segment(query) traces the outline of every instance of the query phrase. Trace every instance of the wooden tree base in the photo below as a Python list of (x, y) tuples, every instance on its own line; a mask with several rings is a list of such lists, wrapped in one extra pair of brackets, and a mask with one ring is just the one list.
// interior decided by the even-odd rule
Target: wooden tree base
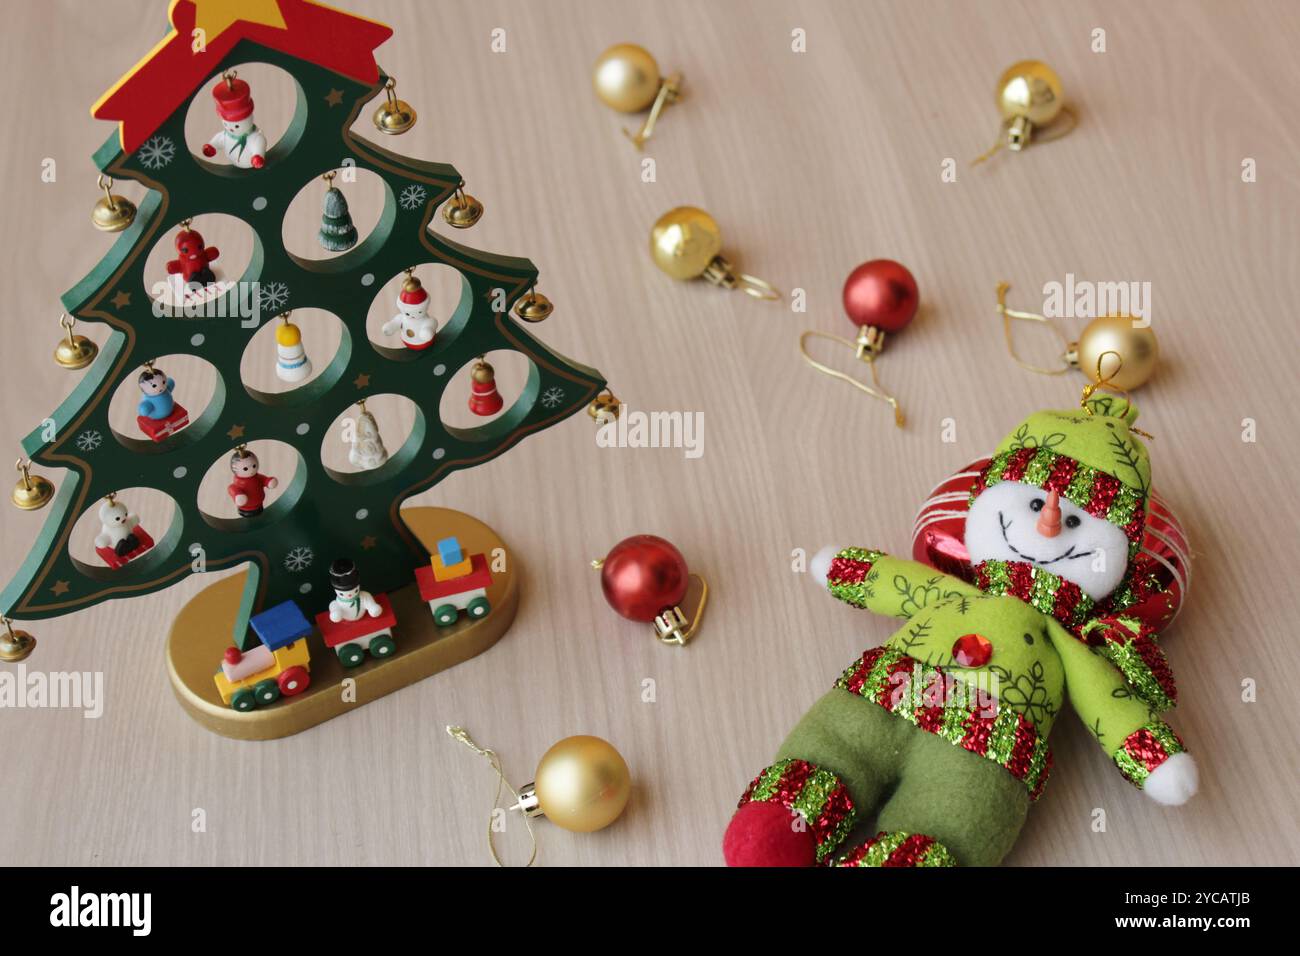
[[(309, 637), (311, 685), (302, 694), (244, 713), (237, 712), (222, 703), (212, 677), (228, 645), (245, 577), (230, 576), (201, 592), (184, 607), (173, 624), (167, 643), (167, 668), (176, 694), (185, 711), (204, 727), (224, 736), (252, 741), (293, 735), (478, 655), (498, 641), (512, 624), (518, 605), (518, 574), (514, 556), (507, 553), (506, 571), (493, 572), (493, 582), (486, 594), (492, 610), (485, 618), (472, 621), (464, 616), (451, 627), (438, 627), (414, 583), (389, 594), (399, 622), (393, 632), (398, 651), (384, 662), (368, 658), (358, 667), (345, 669), (317, 632)], [(506, 545), (491, 528), (466, 514), (443, 508), (412, 508), (401, 512), (407, 525), (426, 547), (434, 548), (438, 539), (456, 535), (467, 552), (487, 554), (490, 563), (494, 550)], [(324, 573), (321, 582), (300, 604), (309, 618), (333, 597)], [(355, 679), (355, 687), (346, 700), (342, 680)], [(357, 555), (364, 586), (364, 553)]]

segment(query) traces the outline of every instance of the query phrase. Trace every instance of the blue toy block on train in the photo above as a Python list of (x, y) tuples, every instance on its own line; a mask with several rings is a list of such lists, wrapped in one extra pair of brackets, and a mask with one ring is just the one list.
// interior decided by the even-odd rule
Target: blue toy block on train
[(459, 564), (464, 558), (460, 543), (456, 537), (448, 537), (437, 542), (438, 553), (443, 565), (449, 567)]
[(293, 600), (287, 600), (282, 603), (266, 610), (250, 618), (250, 625), (264, 645), (273, 651), (306, 637), (312, 633), (313, 627)]

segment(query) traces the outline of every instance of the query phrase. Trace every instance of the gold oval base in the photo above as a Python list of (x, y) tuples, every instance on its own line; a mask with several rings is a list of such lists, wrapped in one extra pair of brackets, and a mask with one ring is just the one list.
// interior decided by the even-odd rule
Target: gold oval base
[[(186, 604), (173, 623), (167, 642), (167, 670), (178, 699), (188, 714), (210, 731), (235, 739), (262, 740), (293, 735), (478, 655), (496, 643), (511, 626), (520, 600), (515, 556), (507, 555), (506, 571), (493, 571), (493, 583), (486, 593), (491, 609), (487, 617), (472, 621), (464, 616), (450, 627), (437, 627), (414, 582), (389, 594), (398, 620), (393, 635), (398, 648), (391, 658), (379, 662), (368, 657), (360, 667), (345, 668), (317, 632), (308, 638), (311, 655), (310, 686), (298, 696), (284, 697), (269, 706), (241, 713), (223, 704), (212, 679), (231, 637), (245, 576), (230, 576), (204, 590)], [(489, 526), (463, 513), (443, 508), (413, 508), (402, 511), (403, 521), (427, 547), (444, 537), (455, 535), (467, 552), (491, 555), (506, 545)], [(345, 694), (344, 678), (356, 681)]]

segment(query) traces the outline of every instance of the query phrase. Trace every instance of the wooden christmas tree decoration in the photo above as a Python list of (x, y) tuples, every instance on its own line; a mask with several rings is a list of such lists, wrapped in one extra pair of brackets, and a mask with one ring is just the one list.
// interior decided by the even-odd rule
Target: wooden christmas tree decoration
[[(599, 373), (555, 354), (518, 325), (509, 308), (532, 294), (538, 271), (529, 260), (482, 253), (445, 239), (428, 228), (440, 206), (462, 208), (463, 178), (449, 165), (409, 159), (375, 145), (350, 129), (372, 99), (393, 89), (372, 53), (392, 32), (388, 26), (307, 0), (173, 0), (170, 33), (94, 106), (92, 115), (121, 125), (94, 157), (105, 178), (135, 180), (148, 190), (132, 220), (94, 271), (61, 298), (68, 316), (112, 328), (73, 394), (50, 416), (57, 429), (37, 428), (23, 440), (24, 453), (39, 466), (67, 469), (32, 553), (0, 596), (0, 615), (26, 620), (47, 618), (166, 588), (194, 570), (248, 569), (203, 591), (177, 617), (168, 646), (168, 669), (184, 708), (210, 728), (233, 737), (261, 738), (291, 734), (482, 652), (506, 631), (518, 600), (517, 562), (491, 528), (456, 511), (398, 508), (452, 472), (489, 461), (527, 436), (585, 408), (606, 386)], [(339, 167), (342, 158), (383, 179), (385, 206), (374, 232), (338, 256), (313, 262), (290, 255), (279, 240), (285, 211), (300, 189)], [(261, 325), (293, 309), (323, 308), (339, 316), (345, 329), (335, 357), (316, 356), (317, 375), (296, 388), (271, 394), (238, 381), (241, 355), (256, 330), (237, 309), (245, 283), (256, 283)], [(430, 262), (450, 266), (462, 276), (461, 302), (428, 342), (369, 343), (364, 325), (372, 302), (389, 277)], [(412, 434), (371, 468), (348, 474), (325, 468), (316, 449), (336, 418), (366, 396), (383, 392), (408, 397), (417, 407)], [(183, 399), (186, 385), (152, 377), (140, 383), (156, 355), (197, 354), (217, 368), (218, 382), (207, 408), (190, 407), (183, 424), (123, 435), (109, 424), (109, 399), (123, 383), (140, 384), (150, 415), (162, 414), (173, 389)], [(441, 395), (480, 356), (503, 349), (522, 353), (531, 363), (521, 395), (490, 421), (469, 429), (445, 426), (439, 415)], [(389, 635), (334, 630), (338, 646), (369, 646), (365, 660), (348, 669), (357, 691), (346, 703), (339, 687), (344, 663), (310, 624), (322, 612), (330, 625), (331, 562), (352, 560), (365, 588), (393, 619)], [(159, 277), (144, 272), (148, 251), (163, 239), (177, 242), (180, 273), (226, 308), (160, 317), (146, 292)], [(204, 273), (217, 253), (188, 231), (191, 218), (221, 212), (246, 222), (256, 237), (248, 270), (213, 287)], [(254, 121), (257, 91), (237, 77), (241, 63), (278, 66), (296, 81), (296, 115), (278, 142), (264, 143)], [(172, 523), (139, 549), (117, 541), (113, 492), (155, 487), (176, 502)], [(281, 441), (299, 450), (298, 467), (262, 508), (238, 452), (245, 442)], [(70, 553), (69, 537), (78, 518), (89, 510), (105, 515), (103, 564), (93, 566)], [(215, 461), (232, 462), (232, 496), (222, 517), (199, 510), (198, 483)], [(221, 130), (198, 157), (185, 147), (185, 117), (195, 98)], [(431, 545), (452, 537), (467, 556), (459, 563), (430, 556)], [(399, 329), (421, 310), (418, 302), (399, 308)], [(295, 342), (281, 342), (280, 362), (296, 361)], [(435, 624), (433, 612), (447, 605), (458, 613)], [(226, 695), (248, 704), (247, 713), (233, 708)]]

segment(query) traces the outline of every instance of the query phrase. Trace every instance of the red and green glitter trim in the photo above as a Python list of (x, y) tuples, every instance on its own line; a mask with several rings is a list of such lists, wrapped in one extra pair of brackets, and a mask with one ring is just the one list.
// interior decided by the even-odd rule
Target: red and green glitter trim
[(883, 551), (851, 547), (840, 550), (832, 561), (827, 578), (827, 588), (834, 597), (860, 608), (866, 608), (871, 596), (871, 583), (868, 578), (873, 566), (883, 555)]
[(953, 867), (957, 864), (952, 854), (932, 837), (922, 834), (882, 831), (875, 837), (837, 860), (834, 865), (838, 867)]
[(1177, 701), (1177, 689), (1174, 677), (1166, 656), (1153, 637), (1153, 627), (1133, 618), (1097, 618), (1084, 625), (1079, 635), (1099, 654), (1115, 666), (1143, 702), (1161, 711), (1173, 709)]
[(1123, 776), (1141, 790), (1152, 772), (1174, 754), (1183, 752), (1187, 749), (1175, 732), (1165, 723), (1157, 720), (1142, 727), (1130, 734), (1112, 756)]
[(1029, 788), (1031, 800), (1038, 800), (1050, 772), (1052, 759), (1047, 741), (1027, 718), (1008, 707), (1003, 707), (986, 692), (974, 690), (952, 692), (961, 682), (938, 667), (928, 666), (895, 648), (879, 647), (866, 652), (840, 676), (835, 685), (877, 703), (888, 711), (939, 737), (1002, 766)]
[(809, 762), (794, 758), (779, 761), (763, 771), (751, 783), (740, 800), (738, 806), (751, 802), (774, 802), (803, 817), (814, 836), (816, 844), (816, 860), (820, 863), (846, 838), (856, 822), (856, 813), (848, 790), (836, 775)]
[(1129, 540), (1129, 559), (1139, 552), (1146, 516), (1146, 494), (1128, 486), (1110, 474), (1044, 448), (1021, 448), (994, 456), (976, 480), (971, 492), (971, 503), (984, 489), (1001, 481), (1016, 481), (1049, 491), (1056, 490), (1059, 495), (1092, 515), (1103, 518), (1123, 529)]
[(977, 564), (974, 568), (976, 586), (984, 593), (996, 596), (1008, 595), (1019, 599), (1075, 631), (1087, 622), (1096, 602), (1075, 583), (1027, 562), (994, 560), (988, 560)]

